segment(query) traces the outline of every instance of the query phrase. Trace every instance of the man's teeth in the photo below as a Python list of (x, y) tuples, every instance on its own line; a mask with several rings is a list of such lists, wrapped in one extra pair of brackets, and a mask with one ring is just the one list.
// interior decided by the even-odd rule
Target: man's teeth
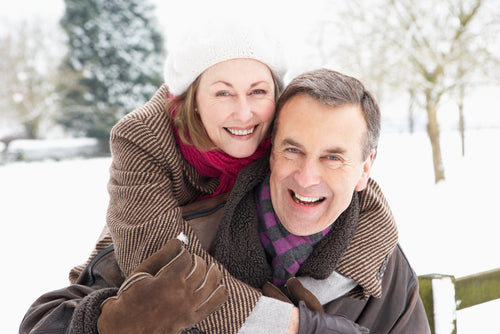
[(255, 129), (255, 127), (252, 127), (252, 128), (244, 130), (240, 130), (236, 129), (226, 128), (228, 132), (229, 132), (234, 135), (241, 136), (248, 135), (253, 133)]
[(302, 196), (296, 193), (294, 193), (294, 198), (297, 202), (299, 201), (308, 204), (310, 204), (321, 201), (325, 198), (321, 197), (308, 197)]

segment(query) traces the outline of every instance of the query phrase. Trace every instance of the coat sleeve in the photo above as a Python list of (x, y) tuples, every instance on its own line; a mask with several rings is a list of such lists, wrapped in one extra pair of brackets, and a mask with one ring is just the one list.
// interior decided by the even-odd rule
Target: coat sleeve
[(208, 192), (211, 186), (215, 189), (217, 184), (201, 176), (193, 170), (189, 171), (178, 150), (171, 148), (176, 146), (171, 130), (158, 133), (158, 128), (162, 126), (171, 128), (169, 122), (154, 127), (145, 119), (126, 118), (113, 129), (111, 136), (111, 148), (113, 157), (108, 188), (110, 195), (110, 202), (107, 215), (107, 225), (112, 236), (118, 263), (125, 277), (135, 269), (139, 263), (158, 250), (170, 239), (183, 235), (188, 239), (187, 250), (200, 256), (209, 263), (215, 262), (223, 274), (222, 281), (229, 293), (229, 299), (221, 308), (199, 324), (198, 328), (208, 333), (212, 332), (237, 333), (261, 297), (261, 292), (237, 280), (204, 249), (188, 223), (183, 218), (180, 206), (192, 202), (201, 195)]
[[(86, 304), (83, 300), (91, 300), (100, 305), (106, 298), (116, 294), (118, 288), (113, 288), (94, 290), (90, 287), (75, 284), (65, 288), (47, 293), (43, 295), (34, 302), (28, 310), (20, 326), (20, 333), (25, 334), (29, 333), (33, 334), (52, 333), (76, 333), (72, 331), (72, 321), (73, 315), (76, 315), (75, 309)], [(99, 315), (101, 309), (90, 307), (91, 312), (85, 314), (81, 312), (79, 314), (89, 319)], [(80, 332), (83, 333), (97, 333), (97, 317), (94, 321), (90, 321), (78, 322), (89, 326), (95, 325), (95, 330)]]
[[(44, 294), (30, 307), (23, 320), (20, 327), (20, 334), (35, 333), (98, 334), (97, 321), (100, 315), (102, 302), (107, 298), (116, 294), (122, 280), (120, 271), (114, 259), (114, 253), (110, 253), (109, 248), (104, 251), (109, 253), (105, 257), (100, 252), (82, 272), (77, 282), (65, 288)], [(246, 332), (257, 333), (265, 328), (269, 332), (273, 332), (279, 326), (286, 328), (290, 314), (291, 305), (260, 296), (259, 291), (235, 279), (222, 268), (224, 274), (223, 281), (229, 291), (229, 300), (223, 306), (195, 326), (202, 332), (211, 333), (246, 333), (241, 327), (245, 326)], [(255, 307), (258, 303), (261, 307)]]
[[(175, 153), (164, 148), (176, 144), (168, 141), (169, 135), (162, 137), (167, 142), (159, 141), (151, 126), (138, 119), (132, 118), (119, 123), (113, 130), (111, 141), (113, 157), (108, 188), (110, 195), (110, 201), (107, 218), (107, 225), (113, 239), (118, 263), (124, 276), (150, 255), (160, 248), (168, 240), (183, 234), (187, 241), (187, 250), (200, 256), (209, 263), (215, 262), (223, 274), (222, 281), (229, 293), (229, 300), (219, 309), (197, 325), (201, 331), (209, 333), (220, 332), (237, 334), (261, 297), (261, 292), (235, 279), (203, 249), (194, 232), (182, 217), (181, 205), (191, 202), (203, 192), (189, 187), (186, 183), (185, 168), (175, 163)], [(58, 317), (45, 317), (51, 314), (55, 316), (60, 311), (64, 311), (64, 322), (72, 318), (75, 329), (78, 321), (89, 321), (95, 317), (91, 314), (100, 313), (100, 303), (82, 304), (82, 302), (95, 300), (90, 297), (86, 299), (95, 289), (78, 288), (74, 285), (63, 290), (66, 295), (62, 298), (52, 294), (37, 301), (36, 307), (29, 310), (25, 323), (26, 333), (38, 324), (50, 325)], [(191, 171), (189, 184), (207, 185), (207, 180)], [(71, 318), (75, 309), (81, 306), (90, 317)], [(167, 157), (174, 161), (173, 165), (166, 162)], [(78, 293), (70, 293), (73, 289), (78, 289)], [(156, 127), (170, 125), (166, 123)], [(36, 309), (43, 310), (35, 314)]]
[(395, 334), (414, 333), (430, 334), (430, 329), (429, 324), (423, 304), (419, 294), (419, 284), (417, 275), (411, 267), (399, 244), (391, 255), (389, 263), (383, 277), (383, 288), (382, 297), (374, 300), (369, 300), (366, 304), (361, 316), (361, 325), (365, 321), (370, 329), (375, 332)]
[(399, 318), (394, 326), (390, 332), (392, 334), (403, 333), (407, 333), (410, 331), (415, 333), (430, 334), (430, 329), (428, 320), (422, 301), (419, 294), (419, 286), (418, 281), (409, 292), (408, 297), (408, 302), (407, 306), (402, 314)]
[[(371, 333), (403, 334), (408, 333), (416, 333), (423, 334), (430, 333), (429, 323), (419, 293), (418, 277), (410, 266), (399, 245), (391, 253), (382, 276), (382, 293), (380, 297), (371, 296), (363, 300), (358, 293), (354, 294), (349, 293), (330, 302), (324, 306), (325, 312), (331, 314), (342, 315), (369, 329)], [(360, 289), (359, 285), (350, 292)]]
[[(94, 257), (81, 273), (76, 283), (64, 288), (46, 293), (37, 299), (29, 308), (20, 326), (20, 334), (33, 333), (72, 333), (76, 334), (83, 333), (97, 333), (97, 319), (100, 313), (100, 305), (107, 298), (116, 294), (123, 278), (114, 258), (113, 247), (108, 247)], [(76, 331), (72, 331), (75, 324)]]
[[(157, 138), (168, 133), (154, 133), (149, 124), (130, 115), (118, 123), (112, 130), (110, 140), (111, 146), (112, 160), (108, 190), (110, 197), (107, 215), (107, 225), (115, 246), (116, 258), (124, 276), (128, 276), (142, 261), (161, 248), (167, 240), (177, 237), (182, 231), (181, 216), (180, 201), (189, 202), (196, 198), (189, 198), (188, 194), (175, 193), (174, 187), (183, 188), (183, 180), (181, 166), (176, 164), (175, 149), (168, 150), (167, 145)], [(169, 126), (169, 122), (162, 125)]]
[[(399, 244), (391, 255), (392, 263), (384, 276), (389, 276), (383, 281), (387, 287), (383, 288), (386, 297), (379, 312), (389, 311), (386, 320), (386, 325), (391, 324), (386, 333), (394, 334), (413, 333), (431, 334), (428, 320), (419, 292), (419, 284), (417, 275), (411, 267)], [(384, 319), (384, 315), (380, 318)]]
[[(406, 294), (393, 293), (389, 293), (381, 299), (375, 299), (372, 297), (367, 301), (356, 300), (346, 297), (341, 298), (341, 300), (332, 312), (333, 307), (330, 305), (328, 313), (312, 312), (305, 310), (301, 308), (300, 312), (301, 330), (302, 328), (302, 322), (309, 324), (316, 329), (318, 333), (327, 333), (328, 331), (322, 327), (334, 320), (338, 316), (342, 316), (355, 322), (361, 326), (368, 328), (372, 333), (402, 334), (411, 333), (430, 334), (429, 325), (423, 305), (418, 292), (418, 282), (412, 282), (409, 289)], [(348, 333), (366, 333), (358, 328), (353, 329)], [(329, 325), (325, 328), (335, 328), (335, 326)], [(304, 332), (299, 330), (299, 334)], [(332, 304), (336, 304), (335, 300)]]

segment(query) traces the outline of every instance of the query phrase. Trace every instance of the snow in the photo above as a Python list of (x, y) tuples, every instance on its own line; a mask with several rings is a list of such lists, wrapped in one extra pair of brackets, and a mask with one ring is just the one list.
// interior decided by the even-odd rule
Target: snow
[[(7, 161), (33, 161), (49, 159), (59, 160), (68, 158), (96, 156), (99, 152), (99, 144), (97, 139), (93, 138), (72, 138), (68, 139), (47, 139), (42, 141), (38, 140), (21, 139), (12, 141), (10, 144), (6, 153)], [(3, 149), (0, 143), (0, 153)], [(0, 156), (0, 164), (3, 162)]]
[(440, 276), (436, 275), (432, 280), (432, 284), (434, 308), (435, 330), (436, 334), (451, 334), (454, 328), (454, 322), (456, 318), (455, 287), (450, 276)]
[[(500, 180), (497, 175), (500, 158), (494, 147), (500, 140), (500, 129), (467, 132), (466, 156), (461, 158), (459, 136), (453, 132), (443, 133), (442, 144), (447, 180), (434, 186), (429, 143), (424, 133), (410, 134), (383, 133), (372, 176), (378, 181), (387, 197), (397, 219), (401, 243), (410, 262), (418, 274), (440, 273), (458, 277), (500, 267), (497, 211)], [(0, 238), (0, 250), (3, 267), (2, 284), (4, 293), (1, 313), (10, 315), (4, 321), (2, 332), (11, 333), (15, 332), (30, 304), (40, 295), (68, 284), (67, 274), (72, 266), (85, 262), (104, 224), (108, 197), (106, 190), (110, 158), (85, 159), (23, 163), (12, 163), (0, 167), (0, 216), (6, 229)], [(500, 299), (457, 312), (458, 334), (493, 333), (498, 331), (492, 320), (500, 308)], [(447, 298), (445, 290), (441, 298)]]
[(68, 273), (72, 266), (85, 262), (104, 224), (108, 198), (106, 190), (109, 162), (108, 158), (86, 160), (76, 160), (57, 162), (53, 161), (30, 163), (13, 163), (0, 167), (0, 217), (4, 230), (0, 235), (0, 248), (2, 267), (1, 284), (4, 290), (1, 312), (4, 316), (1, 327), (3, 333), (16, 333), (23, 316), (32, 302), (42, 294), (68, 285)]
[(466, 156), (462, 159), (460, 151), (460, 139), (457, 132), (443, 132), (441, 142), (446, 177), (446, 181), (435, 185), (432, 167), (432, 159), (429, 141), (424, 133), (411, 134), (382, 134), (379, 155), (376, 159), (372, 175), (380, 184), (390, 203), (399, 226), (402, 244), (411, 263), (419, 274), (435, 273), (452, 274), (459, 277), (500, 267), (500, 258), (492, 255), (500, 254), (500, 245), (498, 241), (498, 224), (500, 220), (497, 215), (498, 198), (497, 191), (500, 186), (500, 180), (497, 176), (500, 157), (494, 147), (500, 140), (500, 129), (473, 130), (466, 133)]

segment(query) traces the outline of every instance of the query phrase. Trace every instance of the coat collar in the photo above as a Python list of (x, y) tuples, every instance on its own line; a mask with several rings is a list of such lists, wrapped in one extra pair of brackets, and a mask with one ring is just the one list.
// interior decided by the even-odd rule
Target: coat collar
[(362, 291), (352, 293), (353, 296), (365, 299), (370, 296), (381, 297), (382, 293), (382, 278), (388, 262), (389, 258), (397, 244), (398, 240), (398, 233), (395, 221), (390, 208), (379, 186), (374, 180), (370, 179), (365, 190), (359, 193), (360, 212), (357, 230), (344, 256), (336, 270), (342, 274), (353, 279), (362, 287)]

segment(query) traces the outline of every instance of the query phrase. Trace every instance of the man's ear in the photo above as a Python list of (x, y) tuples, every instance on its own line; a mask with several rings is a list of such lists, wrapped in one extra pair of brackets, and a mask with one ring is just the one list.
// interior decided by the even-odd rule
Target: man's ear
[(269, 159), (269, 163), (270, 171), (272, 171), (274, 163), (275, 163), (275, 154), (272, 146), (271, 149)]
[(372, 165), (375, 154), (375, 150), (373, 149), (372, 149), (368, 158), (364, 161), (363, 166), (363, 170), (359, 180), (355, 187), (355, 191), (360, 191), (364, 190), (367, 184), (369, 178)]

